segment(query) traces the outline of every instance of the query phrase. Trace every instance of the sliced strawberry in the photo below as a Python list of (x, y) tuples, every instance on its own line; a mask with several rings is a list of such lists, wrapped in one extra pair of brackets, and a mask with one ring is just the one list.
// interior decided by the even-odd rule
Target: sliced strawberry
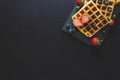
[(90, 19), (86, 16), (88, 15), (82, 14), (82, 20), (81, 20), (83, 24), (88, 23)]
[(73, 23), (74, 27), (79, 27), (83, 26), (83, 24), (79, 18), (77, 18), (73, 20)]

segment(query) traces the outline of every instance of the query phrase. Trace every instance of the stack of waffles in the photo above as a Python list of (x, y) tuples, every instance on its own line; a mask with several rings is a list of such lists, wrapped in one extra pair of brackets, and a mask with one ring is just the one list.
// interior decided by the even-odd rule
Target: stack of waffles
[(76, 28), (87, 37), (91, 37), (96, 34), (96, 33), (102, 29), (111, 22), (112, 19), (110, 18), (112, 17), (115, 4), (115, 0), (85, 0), (84, 5), (83, 7), (72, 16), (72, 19), (73, 21), (78, 18), (81, 18), (82, 15), (85, 14), (88, 16), (89, 20), (89, 22), (88, 22), (82, 26), (77, 26)]

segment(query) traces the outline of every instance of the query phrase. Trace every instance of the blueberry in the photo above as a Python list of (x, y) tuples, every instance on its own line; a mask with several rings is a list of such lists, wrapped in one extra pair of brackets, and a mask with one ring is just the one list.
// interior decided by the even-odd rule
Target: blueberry
[(103, 30), (102, 33), (105, 34), (107, 32)]
[(66, 29), (68, 32), (70, 28), (70, 24), (66, 24)]
[(72, 29), (69, 29), (69, 32), (72, 32)]
[(114, 13), (112, 17), (115, 18), (116, 18), (116, 15)]
[(94, 2), (96, 2), (96, 0), (91, 0)]
[(91, 28), (88, 26), (86, 26), (86, 29), (89, 31)]
[(108, 5), (108, 1), (106, 0), (104, 2), (105, 5)]
[(98, 0), (98, 3), (101, 4), (102, 4), (102, 0)]
[(102, 32), (103, 34), (107, 34), (108, 31), (103, 30)]
[(66, 24), (66, 27), (70, 27), (70, 24)]
[(111, 12), (112, 12), (112, 8), (108, 8), (108, 11)]
[(93, 27), (95, 27), (95, 24), (93, 23), (90, 25)]
[(74, 32), (77, 30), (73, 27), (72, 30)]

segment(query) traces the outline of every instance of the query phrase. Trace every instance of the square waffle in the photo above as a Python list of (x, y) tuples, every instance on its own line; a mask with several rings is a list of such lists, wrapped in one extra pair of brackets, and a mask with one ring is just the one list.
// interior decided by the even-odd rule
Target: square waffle
[(115, 4), (115, 0), (85, 0), (85, 3), (88, 3), (89, 1), (93, 1), (103, 14), (107, 19), (109, 22), (110, 22), (113, 12)]
[(81, 8), (77, 13), (72, 16), (72, 20), (77, 19), (75, 18), (80, 18), (82, 14), (87, 14), (88, 15), (90, 20), (89, 23), (88, 23), (81, 27), (77, 27), (78, 30), (86, 36), (88, 37), (92, 37), (94, 35), (103, 28), (109, 23), (106, 17), (104, 17), (101, 11), (100, 12), (100, 8), (99, 10), (93, 1), (89, 1), (86, 5)]

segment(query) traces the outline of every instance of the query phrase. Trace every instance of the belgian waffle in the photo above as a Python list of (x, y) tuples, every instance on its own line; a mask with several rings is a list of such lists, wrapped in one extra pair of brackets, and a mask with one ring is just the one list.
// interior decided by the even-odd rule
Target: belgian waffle
[(109, 22), (105, 16), (104, 16), (100, 10), (93, 1), (89, 1), (86, 5), (85, 3), (85, 7), (84, 5), (77, 13), (72, 16), (72, 20), (77, 19), (75, 18), (80, 18), (82, 14), (87, 14), (88, 15), (90, 20), (89, 23), (88, 23), (81, 27), (77, 27), (78, 30), (86, 36), (88, 37), (92, 37), (94, 35), (108, 24)]
[(85, 0), (85, 3), (88, 3), (89, 1), (93, 1), (103, 14), (105, 16), (110, 23), (113, 12), (115, 4), (115, 0)]

